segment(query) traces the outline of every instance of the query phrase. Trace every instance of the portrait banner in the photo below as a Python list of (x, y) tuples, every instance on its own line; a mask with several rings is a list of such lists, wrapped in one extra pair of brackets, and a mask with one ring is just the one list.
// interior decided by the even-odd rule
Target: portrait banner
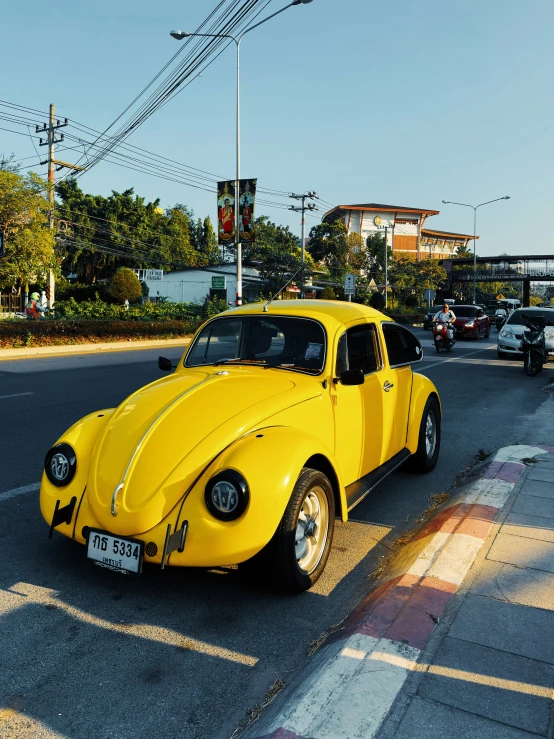
[(236, 229), (235, 210), (235, 180), (229, 181), (218, 182), (217, 189), (218, 221), (218, 240), (219, 244), (229, 244), (235, 242)]
[(240, 228), (239, 238), (241, 242), (255, 242), (254, 211), (257, 179), (245, 179), (239, 181), (239, 230)]

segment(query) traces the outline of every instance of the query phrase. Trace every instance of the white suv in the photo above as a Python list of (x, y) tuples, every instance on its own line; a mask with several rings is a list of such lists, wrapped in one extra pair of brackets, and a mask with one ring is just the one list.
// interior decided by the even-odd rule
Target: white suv
[(554, 308), (542, 308), (530, 307), (515, 310), (509, 317), (498, 335), (497, 351), (499, 359), (506, 359), (512, 356), (519, 357), (522, 355), (521, 348), (521, 342), (523, 334), (526, 329), (526, 323), (523, 316), (528, 315), (531, 320), (536, 316), (543, 316), (547, 324), (545, 330), (546, 340), (546, 344), (550, 357), (554, 357)]

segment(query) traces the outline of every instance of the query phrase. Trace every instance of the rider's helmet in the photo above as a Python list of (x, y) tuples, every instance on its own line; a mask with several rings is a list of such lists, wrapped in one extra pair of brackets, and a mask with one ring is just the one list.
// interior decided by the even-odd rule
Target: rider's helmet
[(38, 292), (32, 292), (30, 298), (31, 296), (31, 300), (35, 300), (36, 301), (40, 300), (40, 296)]

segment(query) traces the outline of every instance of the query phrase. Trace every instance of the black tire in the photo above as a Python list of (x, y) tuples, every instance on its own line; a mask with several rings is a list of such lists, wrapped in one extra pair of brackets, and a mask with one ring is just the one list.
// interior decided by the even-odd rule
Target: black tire
[[(322, 574), (329, 556), (334, 532), (335, 509), (333, 489), (327, 477), (318, 470), (304, 467), (296, 483), (278, 528), (268, 545), (249, 563), (246, 569), (256, 569), (260, 580), (269, 581), (279, 589), (294, 593), (301, 593), (312, 587)], [(308, 572), (300, 567), (296, 556), (297, 548), (296, 534), (303, 503), (314, 489), (323, 491), (327, 506), (327, 521), (325, 541), (317, 560)]]
[[(427, 473), (433, 470), (437, 463), (440, 450), (441, 432), (441, 417), (439, 404), (435, 397), (429, 396), (422, 415), (418, 440), (418, 447), (416, 453), (410, 458), (410, 466), (413, 471), (419, 473)], [(435, 442), (432, 452), (430, 454), (426, 443), (427, 437), (427, 417), (431, 417), (435, 430)]]
[(437, 353), (440, 353), (439, 342), (435, 342), (435, 348)]
[(490, 326), (489, 324), (489, 328), (487, 332), (483, 335), (485, 339), (488, 339), (490, 336)]
[(497, 354), (498, 359), (503, 360), (505, 360), (509, 358), (509, 355), (505, 352), (499, 351), (498, 349)]
[(532, 356), (533, 355), (529, 352), (524, 353), (524, 370), (526, 375), (531, 377), (537, 375), (543, 370), (543, 366), (542, 362), (538, 359)]

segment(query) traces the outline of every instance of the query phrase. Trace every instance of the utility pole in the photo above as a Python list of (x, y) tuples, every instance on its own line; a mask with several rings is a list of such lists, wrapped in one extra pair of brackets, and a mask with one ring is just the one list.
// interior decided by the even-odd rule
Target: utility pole
[[(49, 227), (52, 232), (54, 228), (55, 196), (54, 190), (55, 180), (55, 171), (65, 167), (78, 171), (84, 170), (84, 168), (64, 162), (55, 160), (54, 155), (54, 145), (64, 140), (63, 133), (56, 139), (56, 130), (69, 124), (67, 117), (63, 121), (55, 119), (55, 106), (50, 103), (49, 122), (40, 127), (36, 125), (36, 133), (40, 133), (47, 132), (47, 140), (39, 139), (39, 146), (48, 146), (48, 159), (39, 164), (48, 164), (49, 200), (50, 205), (49, 214)], [(46, 292), (47, 302), (47, 307), (51, 309), (55, 301), (55, 282), (53, 270), (49, 270), (47, 278)], [(27, 294), (24, 302), (28, 300)]]
[(289, 197), (297, 200), (301, 200), (302, 204), (301, 206), (289, 206), (290, 210), (302, 213), (301, 230), (301, 247), (302, 253), (301, 276), (301, 298), (305, 298), (305, 211), (308, 210), (312, 211), (316, 209), (316, 205), (312, 203), (305, 204), (307, 199), (318, 199), (318, 194), (314, 191), (309, 191), (304, 194), (299, 194), (291, 193)]

